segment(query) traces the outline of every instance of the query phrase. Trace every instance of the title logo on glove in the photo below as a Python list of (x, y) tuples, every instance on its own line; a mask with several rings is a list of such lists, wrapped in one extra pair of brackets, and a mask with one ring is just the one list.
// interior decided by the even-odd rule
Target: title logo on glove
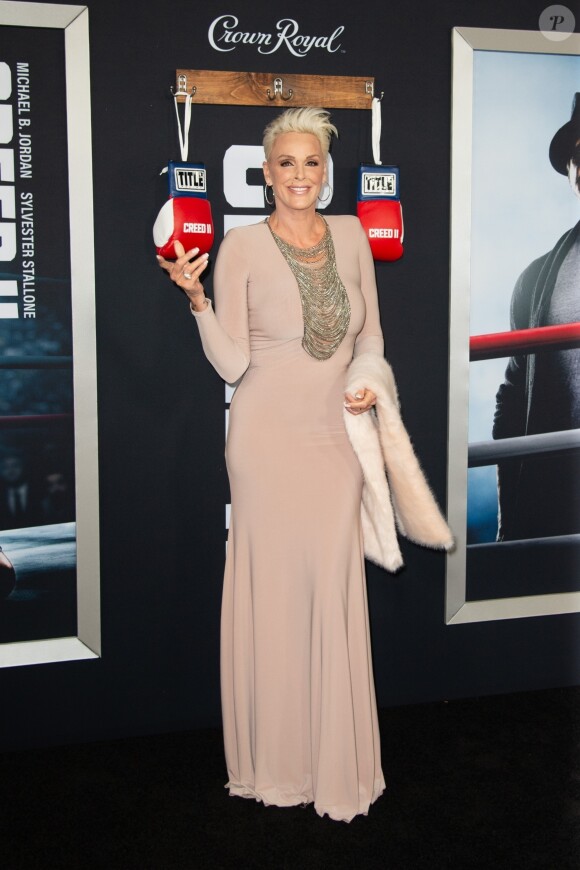
[(173, 183), (177, 192), (192, 192), (197, 193), (206, 192), (206, 173), (205, 169), (188, 166), (180, 165), (174, 168)]
[(312, 48), (323, 49), (330, 53), (336, 53), (342, 46), (337, 41), (346, 28), (342, 25), (336, 28), (330, 36), (321, 36), (301, 34), (298, 22), (290, 18), (285, 18), (278, 21), (276, 25), (277, 33), (247, 32), (237, 29), (240, 21), (235, 15), (227, 14), (220, 16), (213, 20), (209, 27), (208, 34), (209, 43), (216, 51), (225, 52), (233, 51), (238, 45), (256, 45), (258, 53), (265, 54), (273, 54), (283, 46), (287, 47), (291, 54), (297, 57), (305, 57)]
[(380, 173), (362, 172), (362, 186), (361, 193), (365, 196), (379, 197), (384, 196), (392, 197), (397, 196), (397, 181), (395, 173), (388, 173), (384, 172)]

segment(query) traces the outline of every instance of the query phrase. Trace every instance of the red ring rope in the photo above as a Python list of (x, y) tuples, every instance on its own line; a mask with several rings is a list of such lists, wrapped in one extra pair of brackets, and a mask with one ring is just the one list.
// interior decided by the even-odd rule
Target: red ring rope
[(533, 353), (544, 350), (564, 349), (578, 346), (580, 342), (580, 321), (566, 324), (471, 336), (470, 341), (470, 360), (475, 361), (510, 356), (515, 353)]

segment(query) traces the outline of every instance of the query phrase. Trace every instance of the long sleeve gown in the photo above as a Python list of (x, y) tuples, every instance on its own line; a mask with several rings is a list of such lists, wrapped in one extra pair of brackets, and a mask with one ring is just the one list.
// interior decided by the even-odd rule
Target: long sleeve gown
[(310, 357), (301, 345), (304, 328), (298, 283), (264, 222), (228, 231), (216, 260), (214, 283), (215, 312), (210, 304), (196, 316), (205, 353), (220, 375), (230, 383), (242, 377), (231, 402), (226, 456), (231, 492), (231, 514), (223, 592), (221, 636), (221, 684), (225, 750), (230, 793), (285, 807), (313, 802), (318, 814), (345, 821), (365, 812), (384, 789), (372, 668), (360, 514), (362, 473), (345, 431), (343, 416), (345, 373), (354, 355), (367, 352), (383, 355), (374, 266), (368, 243), (357, 217), (328, 216), (338, 270), (352, 306), (348, 332), (333, 356), (323, 361)]

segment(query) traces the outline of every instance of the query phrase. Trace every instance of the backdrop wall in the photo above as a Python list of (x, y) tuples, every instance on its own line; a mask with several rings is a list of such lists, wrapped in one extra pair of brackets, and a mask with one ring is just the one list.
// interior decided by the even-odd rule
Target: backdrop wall
[[(336, 4), (327, 11), (297, 0), (288, 9), (270, 4), (210, 0), (203, 10), (189, 0), (167, 0), (159, 9), (131, 0), (98, 0), (90, 9), (99, 401), (103, 655), (100, 660), (8, 669), (0, 671), (0, 691), (4, 700), (1, 745), (6, 748), (113, 737), (218, 724), (220, 720), (218, 658), (219, 609), (225, 540), (224, 506), (228, 499), (224, 460), (224, 385), (205, 360), (185, 299), (160, 272), (155, 260), (150, 228), (165, 197), (165, 181), (157, 175), (169, 158), (180, 158), (169, 88), (178, 68), (219, 69), (376, 76), (378, 90), (384, 90), (382, 157), (400, 166), (406, 233), (404, 259), (376, 266), (387, 355), (397, 376), (405, 422), (439, 501), (445, 505), (448, 345), (451, 28), (465, 26), (536, 30), (544, 2), (484, 0), (431, 2)], [(444, 624), (444, 556), (403, 543), (406, 568), (395, 577), (369, 566), (368, 578), (378, 702), (382, 706), (575, 684), (580, 675), (577, 647), (579, 619), (576, 615), (452, 626)], [(230, 144), (257, 145), (271, 108), (193, 107), (190, 158), (205, 161), (218, 238), (223, 235), (223, 216), (254, 212), (228, 203), (223, 193), (223, 157)], [(336, 213), (355, 210), (356, 162), (371, 160), (370, 113), (338, 110), (332, 114), (341, 134), (334, 148), (335, 194), (329, 211)], [(317, 47), (298, 57), (284, 43), (269, 55), (250, 44), (211, 44), (208, 34), (213, 21), (226, 14), (239, 19), (238, 31), (275, 34), (278, 20), (295, 19), (302, 34), (328, 36), (343, 26), (330, 51)]]

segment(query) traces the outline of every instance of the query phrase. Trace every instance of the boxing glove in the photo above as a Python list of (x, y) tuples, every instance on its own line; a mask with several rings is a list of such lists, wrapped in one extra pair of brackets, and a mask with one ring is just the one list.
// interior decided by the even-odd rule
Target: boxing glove
[(404, 232), (402, 210), (399, 195), (399, 168), (394, 166), (368, 165), (362, 164), (359, 171), (357, 214), (368, 237), (374, 260), (393, 261), (399, 259), (403, 253), (403, 240)]
[(207, 198), (206, 171), (203, 164), (169, 162), (168, 167), (169, 198), (160, 210), (153, 228), (153, 239), (159, 255), (171, 259), (176, 257), (174, 242), (179, 240), (186, 251), (198, 247), (200, 254), (208, 253), (214, 241), (214, 233), (211, 206)]

